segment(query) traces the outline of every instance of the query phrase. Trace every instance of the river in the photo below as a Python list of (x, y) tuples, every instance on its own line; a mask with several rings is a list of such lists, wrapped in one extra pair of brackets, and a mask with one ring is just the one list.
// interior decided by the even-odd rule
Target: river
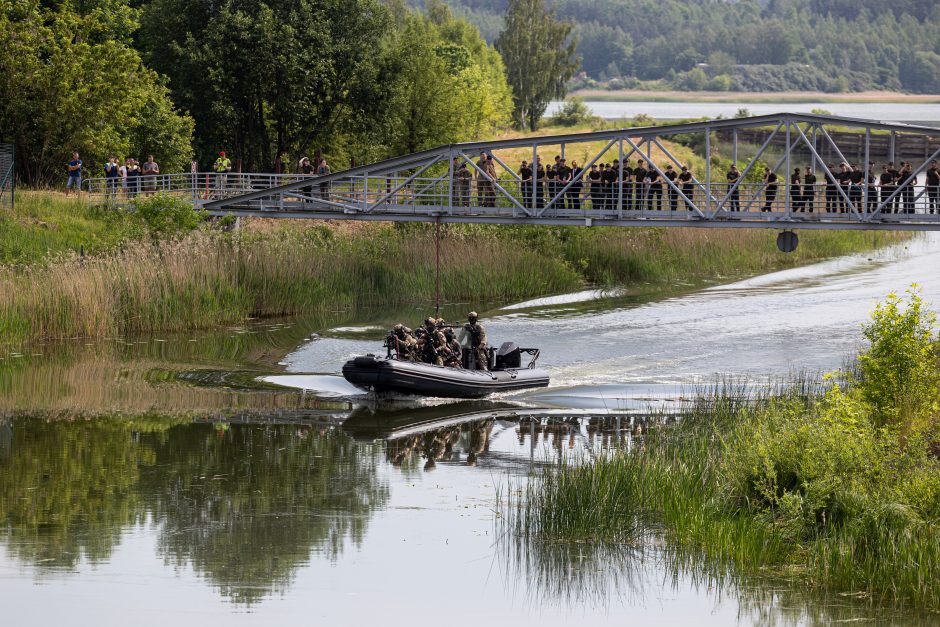
[[(783, 112), (796, 113), (810, 113), (814, 110), (825, 110), (836, 116), (892, 122), (921, 123), (933, 126), (940, 125), (940, 103), (892, 103), (888, 102), (868, 103), (834, 102), (804, 103), (761, 103), (699, 102), (691, 100), (682, 102), (616, 101), (585, 101), (594, 115), (607, 119), (632, 118), (642, 113), (656, 119), (665, 120), (700, 118), (734, 117), (740, 109), (746, 109), (752, 115), (769, 115)], [(546, 115), (552, 115), (560, 105), (559, 100), (549, 104)]]
[[(550, 388), (477, 402), (374, 398), (349, 386), (338, 374), (341, 363), (353, 354), (377, 350), (385, 328), (398, 318), (416, 322), (424, 311), (358, 313), (329, 323), (301, 320), (236, 327), (220, 333), (39, 346), (0, 358), (0, 598), (5, 625), (140, 625), (398, 625), (431, 620), (459, 626), (486, 623), (523, 625), (613, 624), (780, 625), (859, 621), (930, 625), (936, 617), (881, 610), (850, 598), (814, 596), (783, 582), (718, 578), (691, 565), (673, 563), (666, 546), (593, 552), (589, 547), (546, 547), (520, 555), (494, 520), (496, 492), (566, 455), (599, 454), (611, 446), (630, 446), (652, 407), (667, 407), (722, 377), (761, 386), (801, 371), (816, 374), (839, 367), (859, 345), (859, 329), (877, 300), (916, 281), (928, 301), (940, 304), (940, 236), (928, 235), (891, 249), (702, 289), (680, 286), (667, 298), (593, 291), (491, 307), (482, 313), (490, 338), (538, 346), (553, 381)], [(445, 314), (455, 319), (467, 306), (451, 304)]]

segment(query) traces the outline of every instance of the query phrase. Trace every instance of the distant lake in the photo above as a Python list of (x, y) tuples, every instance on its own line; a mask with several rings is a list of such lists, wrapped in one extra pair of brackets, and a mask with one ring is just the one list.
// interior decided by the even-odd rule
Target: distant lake
[[(919, 103), (796, 103), (792, 102), (770, 103), (740, 103), (679, 101), (661, 102), (617, 101), (585, 101), (596, 116), (608, 119), (631, 118), (639, 114), (646, 114), (657, 119), (676, 119), (702, 117), (715, 118), (722, 116), (726, 118), (733, 117), (739, 109), (745, 108), (753, 115), (766, 115), (784, 112), (793, 113), (809, 113), (814, 109), (823, 109), (837, 116), (895, 122), (920, 123), (940, 127), (940, 103), (927, 104)], [(550, 115), (556, 110), (560, 102), (551, 103), (546, 114)]]

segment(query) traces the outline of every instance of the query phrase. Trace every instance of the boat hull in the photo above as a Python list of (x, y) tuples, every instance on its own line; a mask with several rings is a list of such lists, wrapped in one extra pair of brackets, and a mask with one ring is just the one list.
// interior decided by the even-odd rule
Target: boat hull
[(493, 393), (548, 386), (549, 381), (548, 372), (540, 368), (525, 368), (496, 370), (489, 372), (453, 368), (393, 359), (383, 359), (372, 356), (362, 356), (348, 361), (342, 368), (344, 378), (352, 384), (380, 392), (394, 392), (427, 396), (457, 398), (480, 398)]

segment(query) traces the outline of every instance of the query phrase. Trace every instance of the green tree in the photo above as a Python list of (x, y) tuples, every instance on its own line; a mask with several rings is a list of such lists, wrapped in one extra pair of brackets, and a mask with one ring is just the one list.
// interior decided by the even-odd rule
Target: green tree
[(576, 56), (576, 41), (571, 35), (572, 26), (569, 22), (557, 20), (554, 9), (548, 10), (544, 0), (510, 0), (505, 20), (505, 27), (494, 44), (505, 62), (514, 102), (513, 121), (517, 127), (535, 130), (549, 102), (554, 98), (563, 98), (566, 90), (565, 84), (579, 67), (579, 62)]
[(31, 186), (47, 185), (65, 176), (65, 163), (72, 151), (81, 152), (88, 174), (99, 175), (98, 167), (110, 154), (140, 156), (153, 153), (167, 172), (181, 169), (189, 162), (192, 120), (176, 111), (160, 76), (142, 65), (138, 52), (129, 45), (130, 34), (136, 29), (135, 12), (122, 0), (89, 7), (86, 13), (79, 13), (66, 3), (51, 9), (40, 3), (0, 0), (0, 126), (15, 142), (19, 177)]

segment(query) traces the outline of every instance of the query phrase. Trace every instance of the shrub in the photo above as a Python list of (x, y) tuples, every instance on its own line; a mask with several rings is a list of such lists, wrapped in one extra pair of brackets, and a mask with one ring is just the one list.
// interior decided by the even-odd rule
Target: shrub
[(591, 123), (595, 117), (589, 108), (581, 98), (577, 97), (570, 97), (565, 99), (563, 104), (550, 120), (553, 125), (566, 126), (573, 126)]
[(196, 228), (203, 219), (204, 215), (202, 212), (195, 210), (192, 204), (184, 200), (164, 194), (158, 194), (150, 197), (138, 199), (135, 205), (137, 213), (147, 225), (154, 239), (163, 239), (187, 233)]

